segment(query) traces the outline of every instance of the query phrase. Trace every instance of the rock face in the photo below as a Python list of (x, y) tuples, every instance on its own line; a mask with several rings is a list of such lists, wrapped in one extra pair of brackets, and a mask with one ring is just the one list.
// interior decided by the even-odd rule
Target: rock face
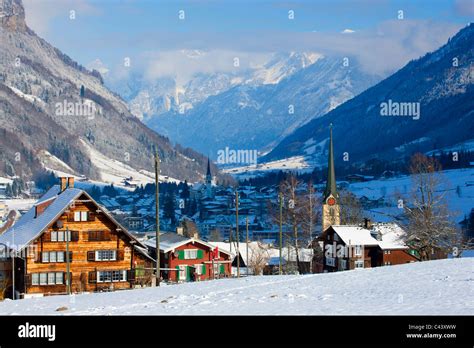
[(194, 181), (202, 178), (206, 168), (206, 159), (197, 152), (170, 144), (169, 140), (149, 129), (129, 112), (127, 104), (118, 96), (106, 88), (99, 73), (89, 71), (38, 36), (26, 26), (24, 9), (20, 0), (0, 0), (0, 175), (24, 175), (29, 177), (42, 166), (40, 153), (49, 152), (74, 170), (75, 174), (82, 174), (95, 179), (101, 179), (100, 170), (94, 164), (87, 148), (92, 147), (108, 158), (121, 162), (137, 170), (153, 171), (152, 146), (157, 144), (162, 161), (161, 174), (169, 177)]
[(262, 161), (270, 161), (302, 155), (317, 162), (325, 146), (320, 146), (328, 137), (328, 125), (333, 122), (334, 144), (337, 158), (342, 158), (344, 152), (349, 153), (351, 161), (365, 160), (375, 158), (392, 160), (398, 158), (408, 156), (414, 152), (425, 152), (458, 144), (474, 138), (474, 45), (474, 25), (470, 24), (453, 37), (442, 47), (437, 50), (411, 62), (391, 76), (323, 116), (312, 121), (296, 130), (277, 145)]
[(25, 31), (27, 27), (25, 21), (25, 12), (21, 0), (0, 0), (0, 24), (2, 27), (12, 31)]

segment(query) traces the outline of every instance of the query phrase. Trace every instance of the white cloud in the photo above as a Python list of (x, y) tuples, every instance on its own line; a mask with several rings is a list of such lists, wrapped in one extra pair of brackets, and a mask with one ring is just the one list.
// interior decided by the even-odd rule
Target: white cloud
[(45, 36), (48, 32), (51, 21), (56, 18), (62, 16), (69, 19), (70, 11), (74, 10), (76, 14), (76, 18), (83, 15), (95, 15), (99, 13), (98, 8), (93, 5), (87, 0), (65, 0), (61, 1), (53, 0), (23, 0), (25, 11), (26, 22), (28, 26), (41, 36)]
[(345, 29), (340, 33), (347, 34), (354, 33), (355, 31), (351, 29)]

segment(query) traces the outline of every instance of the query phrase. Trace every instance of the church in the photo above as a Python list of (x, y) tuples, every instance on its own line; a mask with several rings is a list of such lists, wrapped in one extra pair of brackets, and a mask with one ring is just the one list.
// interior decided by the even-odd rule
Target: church
[(322, 213), (322, 232), (320, 238), (320, 244), (323, 248), (323, 272), (331, 272), (400, 264), (418, 261), (413, 250), (408, 247), (403, 240), (405, 232), (400, 226), (394, 223), (371, 223), (369, 219), (365, 219), (360, 225), (342, 225), (341, 220), (341, 207), (340, 199), (337, 189), (334, 160), (333, 136), (331, 124), (328, 157), (328, 172), (326, 186), (323, 196)]

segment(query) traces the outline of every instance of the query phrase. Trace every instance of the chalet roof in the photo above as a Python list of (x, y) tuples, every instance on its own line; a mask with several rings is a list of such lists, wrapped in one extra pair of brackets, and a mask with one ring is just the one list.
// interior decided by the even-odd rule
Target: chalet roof
[(341, 225), (333, 225), (331, 226), (346, 245), (378, 245), (378, 241), (371, 235), (370, 230), (364, 228), (359, 226)]
[[(160, 233), (160, 251), (164, 252), (166, 253), (175, 249), (185, 244), (195, 242), (206, 246), (212, 249), (215, 247), (211, 244), (199, 239), (191, 238), (180, 235), (174, 232), (166, 232), (164, 233)], [(152, 238), (144, 242), (145, 245), (154, 249), (156, 248), (156, 238)], [(225, 253), (230, 255), (230, 252), (223, 250), (219, 250)]]
[(44, 195), (40, 198), (36, 204), (46, 201), (56, 196), (58, 197), (35, 219), (35, 205), (17, 221), (14, 226), (7, 230), (4, 234), (0, 235), (0, 243), (4, 243), (14, 250), (20, 250), (24, 248), (32, 241), (41, 235), (42, 232), (64, 212), (74, 200), (78, 198), (83, 192), (82, 190), (75, 188), (68, 188), (59, 195), (60, 190), (59, 186), (55, 185)]
[[(391, 249), (408, 249), (403, 239), (405, 232), (400, 226), (394, 223), (379, 223), (374, 225), (370, 230), (360, 226), (336, 225), (331, 226), (347, 246), (348, 244), (355, 245), (369, 245), (367, 246), (378, 245), (382, 250)], [(381, 240), (376, 239), (371, 232), (378, 232), (381, 236)]]
[[(59, 185), (54, 185), (38, 200), (36, 204), (19, 219), (13, 226), (0, 236), (0, 243), (6, 244), (10, 248), (14, 250), (19, 251), (28, 246), (31, 242), (39, 237), (43, 232), (49, 226), (61, 216), (74, 201), (82, 195), (84, 195), (98, 206), (98, 204), (83, 190), (76, 188), (67, 188), (61, 193)], [(139, 241), (114, 219), (106, 209), (101, 206), (101, 211), (118, 227), (133, 240), (143, 246)], [(35, 206), (50, 199), (54, 199), (52, 203), (37, 217), (35, 217)]]

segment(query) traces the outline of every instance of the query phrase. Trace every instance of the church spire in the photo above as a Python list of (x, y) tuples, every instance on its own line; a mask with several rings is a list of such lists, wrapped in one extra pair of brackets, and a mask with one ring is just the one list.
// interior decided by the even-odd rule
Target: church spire
[(211, 182), (212, 180), (212, 176), (210, 166), (210, 160), (208, 157), (207, 169), (206, 178), (206, 182)]
[(326, 200), (331, 194), (333, 197), (337, 197), (336, 181), (334, 165), (334, 154), (333, 145), (332, 126), (332, 122), (330, 125), (330, 141), (329, 145), (328, 164), (328, 171), (326, 187), (324, 194), (324, 200)]

